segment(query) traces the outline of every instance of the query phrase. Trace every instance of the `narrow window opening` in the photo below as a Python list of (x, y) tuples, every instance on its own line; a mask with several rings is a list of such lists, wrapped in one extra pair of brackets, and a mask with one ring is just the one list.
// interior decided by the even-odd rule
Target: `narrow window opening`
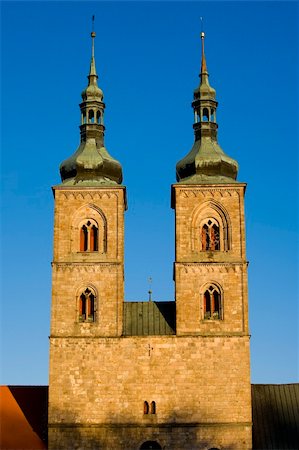
[(90, 292), (88, 296), (88, 315), (87, 317), (88, 321), (94, 321), (94, 297), (92, 293)]
[(101, 118), (101, 114), (98, 110), (97, 115), (97, 124), (101, 124), (102, 122)]
[(220, 249), (220, 237), (219, 226), (214, 219), (208, 219), (206, 223), (202, 226), (201, 233), (201, 250), (204, 251), (219, 251)]
[(87, 251), (88, 245), (88, 231), (86, 226), (84, 225), (83, 225), (80, 231), (80, 251)]
[(149, 405), (147, 401), (144, 401), (144, 414), (149, 414)]
[(207, 290), (204, 295), (204, 318), (206, 319), (210, 318), (211, 314), (211, 305), (210, 294)]
[(201, 119), (200, 121), (200, 111), (196, 110), (195, 111), (194, 115), (195, 113), (195, 123), (200, 123)]
[(89, 123), (94, 123), (94, 111), (92, 110), (90, 110), (88, 115), (89, 121)]
[(97, 251), (98, 249), (98, 229), (94, 224), (91, 228), (91, 237), (90, 250), (93, 251)]
[(204, 122), (208, 122), (209, 120), (209, 112), (207, 108), (204, 108), (203, 111), (202, 115), (202, 119)]
[(212, 107), (211, 112), (211, 116), (210, 120), (211, 122), (215, 122), (215, 113), (214, 115), (215, 111)]
[(79, 302), (79, 321), (85, 321), (86, 317), (86, 298), (84, 294), (81, 294)]
[(213, 318), (218, 319), (219, 319), (220, 315), (220, 308), (219, 299), (219, 295), (217, 291), (214, 291), (213, 294)]
[(155, 401), (152, 401), (151, 404), (151, 414), (156, 414), (156, 405)]
[(205, 251), (209, 249), (209, 243), (210, 239), (209, 234), (209, 229), (208, 225), (204, 225), (202, 228), (202, 250)]
[(204, 292), (203, 301), (204, 305), (204, 319), (208, 320), (211, 319), (217, 320), (221, 319), (221, 296), (219, 290), (216, 286), (212, 285)]
[(97, 226), (89, 220), (81, 227), (80, 232), (80, 243), (79, 247), (81, 252), (92, 251), (98, 251), (99, 234)]
[(214, 223), (210, 229), (211, 243), (211, 250), (220, 250), (219, 232), (219, 227), (215, 224)]
[(82, 322), (94, 322), (95, 318), (95, 297), (91, 290), (87, 288), (80, 296), (79, 301), (79, 321)]

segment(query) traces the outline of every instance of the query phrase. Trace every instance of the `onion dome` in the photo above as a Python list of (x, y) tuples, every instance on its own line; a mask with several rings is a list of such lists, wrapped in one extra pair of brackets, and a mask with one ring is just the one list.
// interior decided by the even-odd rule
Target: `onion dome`
[(205, 35), (202, 31), (201, 35), (202, 47), (202, 57), (200, 79), (200, 85), (194, 92), (194, 98), (192, 105), (194, 112), (194, 127), (195, 141), (191, 150), (182, 160), (178, 162), (176, 167), (177, 181), (182, 183), (201, 184), (230, 183), (236, 180), (238, 169), (238, 165), (236, 161), (226, 155), (218, 143), (217, 138), (217, 132), (218, 126), (216, 122), (216, 112), (217, 108), (216, 93), (215, 89), (210, 86), (208, 78), (209, 77), (204, 50), (204, 39)]
[(80, 105), (81, 113), (81, 120), (80, 131), (81, 141), (79, 146), (75, 153), (69, 158), (62, 162), (60, 166), (60, 172), (63, 185), (74, 186), (88, 186), (111, 185), (120, 184), (122, 181), (122, 169), (121, 164), (110, 155), (104, 145), (104, 114), (103, 91), (98, 87), (97, 83), (98, 77), (96, 71), (94, 52), (94, 40), (96, 35), (94, 31), (91, 33), (92, 43), (92, 52), (89, 75), (88, 76), (88, 85), (81, 95), (83, 101)]

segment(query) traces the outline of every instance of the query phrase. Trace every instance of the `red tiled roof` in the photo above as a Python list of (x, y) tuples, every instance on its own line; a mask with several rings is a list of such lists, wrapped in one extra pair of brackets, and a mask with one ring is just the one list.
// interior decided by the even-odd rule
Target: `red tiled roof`
[(0, 386), (0, 448), (3, 450), (15, 450), (19, 449), (26, 450), (43, 450), (47, 448), (46, 441), (46, 436), (43, 424), (47, 425), (47, 404), (48, 388), (45, 386)]

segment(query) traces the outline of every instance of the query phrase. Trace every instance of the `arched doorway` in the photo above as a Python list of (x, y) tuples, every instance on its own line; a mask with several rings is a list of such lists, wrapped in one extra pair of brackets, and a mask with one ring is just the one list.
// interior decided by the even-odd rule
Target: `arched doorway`
[(140, 450), (162, 450), (162, 448), (158, 442), (154, 441), (146, 441), (140, 446)]

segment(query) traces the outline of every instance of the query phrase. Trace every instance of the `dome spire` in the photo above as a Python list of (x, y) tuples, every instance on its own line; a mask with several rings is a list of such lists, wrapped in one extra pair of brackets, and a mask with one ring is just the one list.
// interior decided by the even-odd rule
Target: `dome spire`
[(94, 30), (94, 21), (95, 17), (93, 14), (92, 19), (92, 30), (91, 34), (92, 42), (92, 50), (90, 68), (89, 77), (94, 76), (97, 78), (98, 78), (96, 71), (95, 60), (95, 50), (94, 52), (95, 44), (95, 40), (96, 34)]
[(201, 46), (202, 56), (201, 61), (200, 82), (199, 86), (194, 92), (194, 98), (192, 105), (194, 112), (194, 122), (193, 126), (195, 137), (195, 141), (191, 151), (176, 165), (177, 176), (177, 180), (182, 183), (189, 183), (200, 184), (232, 182), (236, 179), (238, 168), (238, 163), (225, 154), (218, 143), (217, 136), (217, 132), (218, 126), (216, 120), (216, 112), (218, 104), (216, 100), (216, 91), (210, 85), (208, 79), (209, 75), (208, 73), (205, 52), (205, 34), (203, 30), (201, 32)]
[(122, 181), (122, 169), (120, 163), (111, 157), (104, 145), (104, 133), (105, 129), (104, 122), (104, 113), (105, 105), (103, 102), (103, 92), (98, 86), (97, 81), (98, 77), (96, 72), (95, 61), (95, 40), (96, 34), (94, 30), (94, 17), (93, 15), (91, 37), (92, 41), (90, 69), (88, 77), (88, 86), (83, 91), (81, 95), (83, 100), (80, 105), (81, 113), (81, 122), (80, 129), (81, 141), (79, 146), (75, 153), (61, 164), (60, 171), (63, 184), (75, 186), (83, 185), (88, 186), (120, 184)]
[(200, 75), (202, 80), (203, 74), (208, 75), (206, 60), (205, 56), (204, 47), (204, 42), (205, 34), (202, 30), (201, 34), (202, 52), (201, 70), (201, 74)]

